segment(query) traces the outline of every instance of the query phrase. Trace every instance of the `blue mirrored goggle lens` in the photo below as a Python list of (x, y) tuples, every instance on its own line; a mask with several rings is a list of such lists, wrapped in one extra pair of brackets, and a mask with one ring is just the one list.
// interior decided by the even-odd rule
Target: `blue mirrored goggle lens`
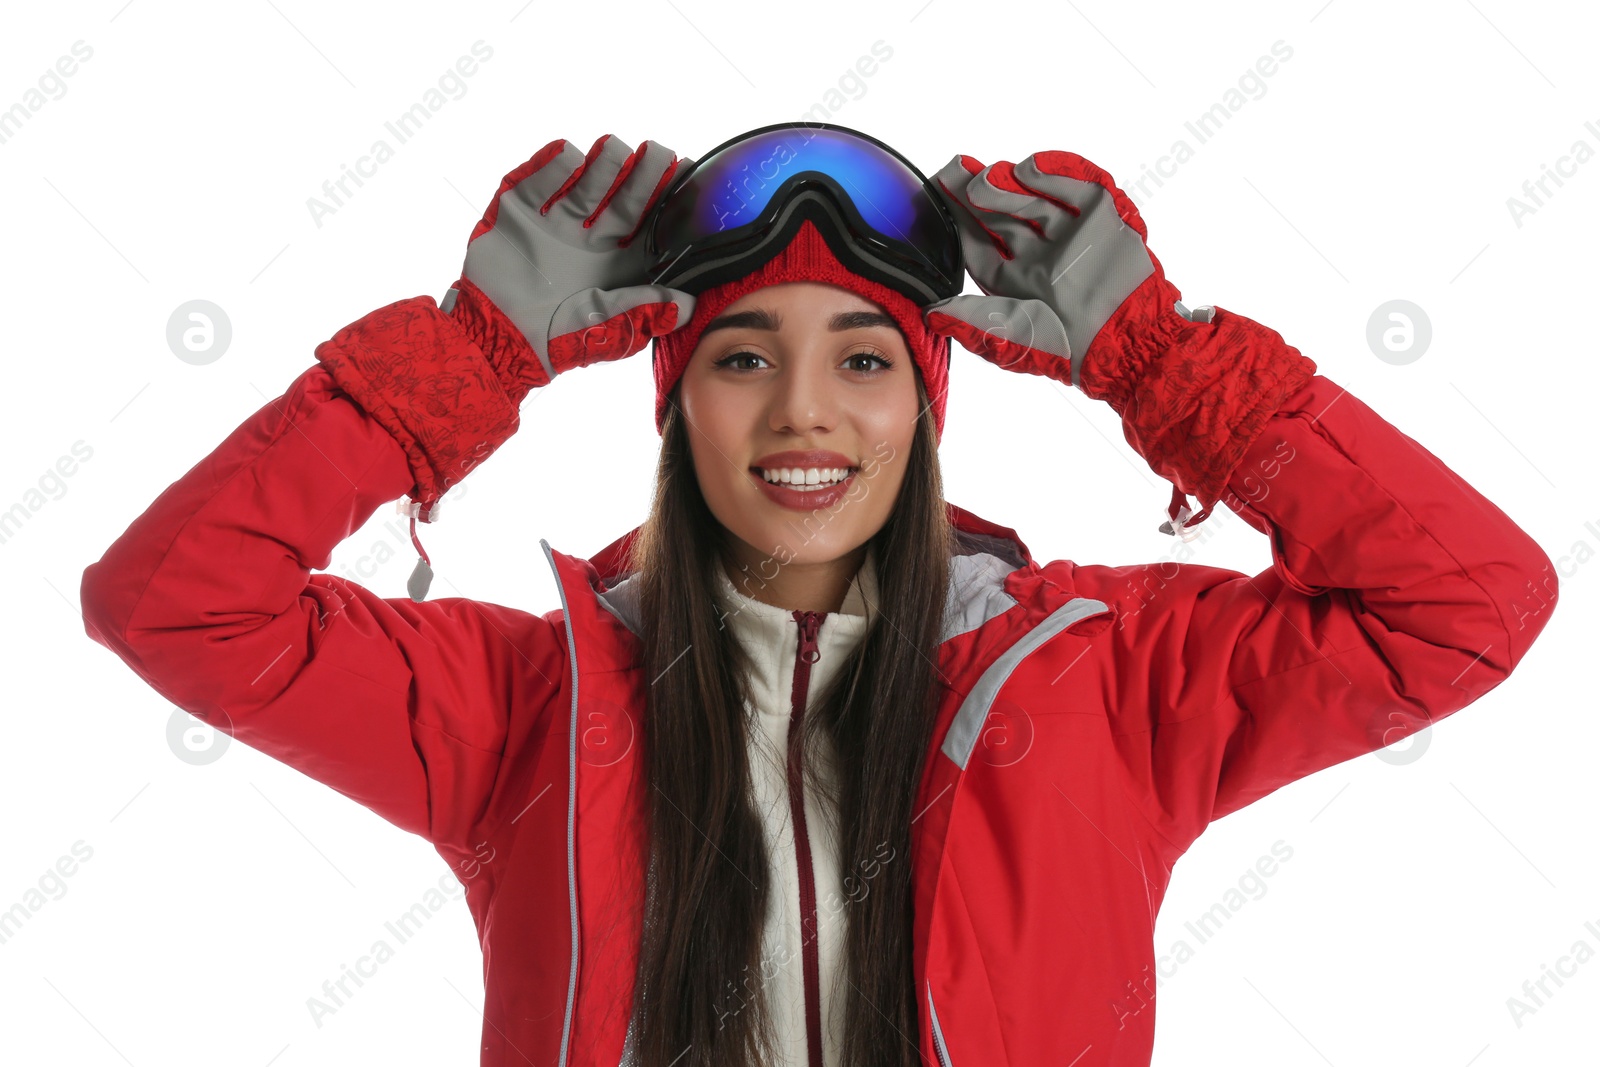
[(920, 249), (935, 247), (948, 236), (942, 219), (918, 177), (890, 153), (861, 138), (829, 129), (787, 128), (756, 135), (728, 147), (700, 162), (685, 184), (664, 207), (658, 231), (663, 247), (680, 247), (755, 221), (787, 179), (806, 171), (817, 171), (833, 179), (848, 195), (865, 222), (882, 237), (901, 241)]

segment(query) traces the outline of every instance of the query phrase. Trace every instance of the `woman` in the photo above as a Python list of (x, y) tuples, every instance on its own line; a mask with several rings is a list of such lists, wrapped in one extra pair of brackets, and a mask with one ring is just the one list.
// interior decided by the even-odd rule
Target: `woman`
[[(1505, 514), (1263, 326), (1219, 307), (1188, 311), (1145, 244), (1145, 225), (1109, 175), (1069, 152), (986, 166), (959, 155), (929, 181), (879, 142), (836, 126), (788, 124), (751, 131), (685, 167), (659, 144), (553, 142), (508, 176), (470, 239), (463, 273), (441, 304), (420, 296), (372, 312), (317, 348), (318, 362), (159, 498), (83, 577), (86, 629), (175, 704), (429, 839), (463, 882), (486, 956), (483, 1064), (1148, 1064), (1154, 1033), (1152, 928), (1173, 865), (1212, 821), (1302, 776), (1385, 745), (1468, 704), (1506, 678), (1548, 620), (1557, 590), (1546, 556)], [(410, 494), (414, 521), (516, 430), (519, 401), (566, 370), (638, 352), (653, 337), (661, 452), (650, 516), (588, 560), (545, 548), (562, 606), (541, 616), (459, 597), (424, 603), (426, 554), (409, 599), (387, 599), (316, 568), (383, 503)], [(1271, 539), (1273, 567), (1255, 576), (1189, 563), (1116, 567), (1035, 561), (1016, 532), (944, 502), (937, 460), (951, 338), (1002, 367), (1052, 377), (1114, 406), (1134, 447), (1175, 487), (1167, 528), (1185, 539), (1219, 500)], [(1065, 457), (1027, 457), (1045, 483), (1070, 482)], [(984, 295), (959, 295), (963, 260)]]

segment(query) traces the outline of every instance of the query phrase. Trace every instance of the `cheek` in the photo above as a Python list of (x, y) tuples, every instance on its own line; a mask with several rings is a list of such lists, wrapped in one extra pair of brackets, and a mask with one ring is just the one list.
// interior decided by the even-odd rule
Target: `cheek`
[(731, 431), (731, 425), (741, 420), (737, 402), (738, 391), (730, 387), (726, 379), (704, 368), (691, 366), (684, 374), (677, 388), (680, 407), (687, 418), (692, 432), (697, 429), (705, 436), (719, 441)]
[(736, 468), (736, 459), (748, 452), (749, 426), (737, 408), (724, 397), (719, 397), (715, 382), (684, 382), (679, 394), (679, 400), (687, 425), (691, 456), (703, 493), (709, 500), (722, 495), (723, 488), (743, 475), (743, 470)]
[(916, 429), (917, 408), (911, 406), (901, 411), (899, 406), (878, 407), (858, 423), (861, 438), (863, 471), (876, 499), (870, 511), (888, 513), (903, 483)]
[(898, 383), (906, 387), (876, 396), (857, 413), (856, 422), (866, 448), (866, 455), (877, 456), (884, 462), (908, 455), (916, 433), (918, 420), (921, 413), (918, 397), (914, 384)]

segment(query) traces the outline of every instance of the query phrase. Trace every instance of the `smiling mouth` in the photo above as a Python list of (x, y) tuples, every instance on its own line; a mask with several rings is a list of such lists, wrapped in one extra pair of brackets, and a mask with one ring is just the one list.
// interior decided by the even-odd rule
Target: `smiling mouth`
[(752, 473), (767, 484), (799, 492), (814, 492), (834, 488), (849, 480), (859, 468), (851, 467), (797, 469), (789, 468), (774, 468), (770, 470), (758, 467), (749, 468)]

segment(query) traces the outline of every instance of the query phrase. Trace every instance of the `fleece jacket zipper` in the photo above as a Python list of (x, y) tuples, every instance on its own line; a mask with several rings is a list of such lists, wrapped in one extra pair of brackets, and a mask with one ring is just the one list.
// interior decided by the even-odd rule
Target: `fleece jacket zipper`
[(798, 876), (801, 919), (805, 1014), (809, 1067), (824, 1067), (820, 1012), (820, 979), (816, 888), (804, 811), (802, 730), (801, 725), (806, 705), (811, 667), (820, 657), (817, 634), (825, 613), (797, 610), (792, 613), (800, 627), (791, 698), (791, 715), (787, 743), (787, 776)]

